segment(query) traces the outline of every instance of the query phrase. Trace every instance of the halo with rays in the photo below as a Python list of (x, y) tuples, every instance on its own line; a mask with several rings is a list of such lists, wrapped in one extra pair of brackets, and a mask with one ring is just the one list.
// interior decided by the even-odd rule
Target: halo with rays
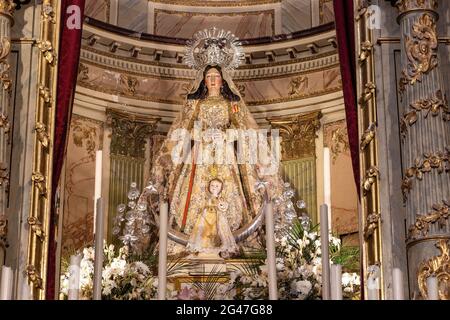
[(229, 31), (227, 31), (213, 27), (213, 28), (203, 30), (198, 32), (194, 35), (192, 40), (189, 40), (186, 46), (184, 60), (185, 64), (194, 69), (200, 70), (209, 65), (217, 65), (226, 70), (230, 71), (236, 69), (243, 63), (245, 56), (243, 50), (242, 45), (237, 37)]

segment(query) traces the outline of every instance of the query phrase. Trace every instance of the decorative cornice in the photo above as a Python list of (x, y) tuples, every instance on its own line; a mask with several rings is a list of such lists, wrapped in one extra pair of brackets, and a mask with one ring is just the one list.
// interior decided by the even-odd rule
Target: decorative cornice
[(252, 0), (230, 1), (225, 0), (221, 1), (213, 1), (207, 0), (203, 1), (195, 0), (149, 0), (149, 2), (156, 3), (160, 3), (166, 5), (194, 6), (209, 7), (233, 7), (254, 6), (258, 6), (268, 4), (278, 4), (282, 2), (282, 0)]
[(437, 10), (438, 5), (438, 1), (436, 0), (398, 0), (395, 4), (401, 14), (404, 14), (412, 11), (423, 10), (429, 10), (433, 11)]

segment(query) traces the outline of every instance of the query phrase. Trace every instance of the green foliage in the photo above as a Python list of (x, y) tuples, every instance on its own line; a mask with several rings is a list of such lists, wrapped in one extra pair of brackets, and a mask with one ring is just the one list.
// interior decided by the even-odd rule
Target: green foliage
[(333, 263), (342, 265), (344, 271), (349, 272), (359, 272), (360, 266), (360, 251), (359, 247), (355, 246), (345, 246), (341, 247), (339, 251), (334, 250), (332, 251), (330, 245), (330, 258), (333, 262)]

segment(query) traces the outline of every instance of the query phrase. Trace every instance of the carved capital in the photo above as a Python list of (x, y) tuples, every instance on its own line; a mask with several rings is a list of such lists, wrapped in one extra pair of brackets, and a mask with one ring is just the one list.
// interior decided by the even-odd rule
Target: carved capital
[(136, 158), (145, 158), (145, 148), (146, 140), (154, 130), (160, 118), (151, 117), (151, 116), (138, 115), (124, 112), (113, 109), (107, 109), (107, 123), (112, 128), (111, 147), (111, 154), (126, 156)]
[(438, 282), (438, 292), (440, 300), (450, 300), (450, 293), (448, 289), (450, 286), (450, 254), (449, 239), (442, 239), (437, 242), (435, 246), (438, 248), (441, 254), (421, 263), (419, 267), (417, 278), (418, 279), (419, 289), (422, 296), (425, 300), (428, 298), (427, 291), (427, 284), (426, 282), (427, 278), (433, 276), (437, 278)]
[(319, 112), (312, 113), (298, 116), (282, 117), (278, 117), (268, 118), (267, 120), (271, 125), (273, 129), (279, 129), (281, 138), (282, 138), (281, 144), (282, 160), (289, 160), (298, 159), (315, 155), (315, 139), (318, 137), (317, 132), (320, 128), (321, 125), (320, 120), (323, 115)]
[(398, 9), (400, 14), (404, 14), (410, 12), (410, 11), (425, 10), (429, 10), (433, 11), (437, 10), (438, 5), (438, 1), (436, 0), (399, 0), (396, 2), (396, 6)]

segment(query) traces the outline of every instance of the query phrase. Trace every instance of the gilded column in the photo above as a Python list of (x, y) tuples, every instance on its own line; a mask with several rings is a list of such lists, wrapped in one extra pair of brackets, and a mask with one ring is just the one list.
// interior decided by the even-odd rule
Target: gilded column
[[(448, 103), (444, 93), (443, 80), (440, 70), (440, 62), (438, 58), (438, 36), (436, 30), (438, 0), (402, 0), (396, 2), (399, 12), (398, 21), (400, 25), (401, 43), (401, 76), (399, 86), (403, 116), (401, 120), (403, 178), (402, 186), (403, 198), (406, 207), (407, 247), (409, 266), (410, 298), (426, 298), (426, 277), (433, 275), (438, 276), (442, 290), (450, 285), (448, 275), (439, 274), (439, 264), (430, 264), (436, 268), (427, 267), (430, 259), (439, 254), (439, 250), (448, 251), (448, 241), (450, 237), (449, 204), (450, 198), (449, 160), (450, 134)], [(445, 298), (445, 292), (441, 291), (441, 298)]]
[(10, 102), (12, 86), (12, 82), (10, 76), (10, 68), (9, 57), (11, 50), (11, 39), (10, 37), (11, 27), (14, 23), (13, 16), (15, 6), (12, 0), (0, 0), (0, 79), (1, 83), (0, 90), (0, 246), (6, 249), (7, 225), (6, 213), (7, 203), (7, 196), (9, 181), (9, 146), (9, 138), (11, 125)]

